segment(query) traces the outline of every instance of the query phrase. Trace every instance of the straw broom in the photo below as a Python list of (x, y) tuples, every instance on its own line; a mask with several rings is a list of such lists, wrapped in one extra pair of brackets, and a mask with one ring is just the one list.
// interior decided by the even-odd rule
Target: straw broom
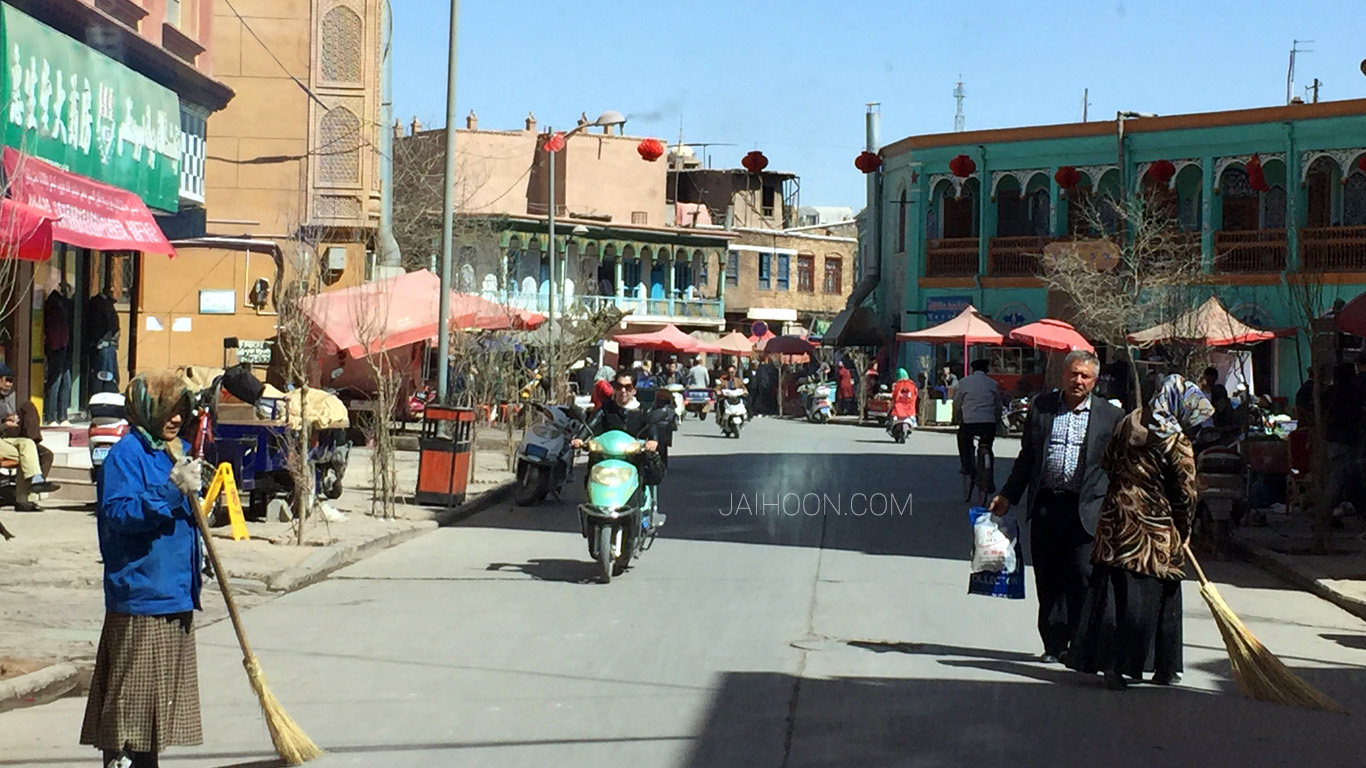
[(290, 717), (268, 687), (259, 662), (252, 651), (226, 578), (227, 572), (220, 564), (207, 522), (207, 515), (216, 498), (206, 498), (195, 517), (202, 535), (211, 564), (225, 601), (233, 627), (244, 656), (243, 661), (252, 688), (258, 697), (275, 750), (280, 758), (288, 765), (295, 766), (321, 756), (323, 752)]
[(1262, 644), (1246, 627), (1226, 603), (1213, 583), (1209, 580), (1188, 546), (1184, 544), (1185, 554), (1197, 573), (1201, 595), (1211, 609), (1230, 658), (1234, 678), (1245, 697), (1278, 704), (1345, 714), (1345, 710), (1333, 700), (1301, 679)]

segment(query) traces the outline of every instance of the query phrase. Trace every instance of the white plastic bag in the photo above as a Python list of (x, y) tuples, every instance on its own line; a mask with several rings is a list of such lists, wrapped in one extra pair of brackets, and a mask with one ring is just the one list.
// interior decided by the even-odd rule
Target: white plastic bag
[(972, 573), (997, 572), (1013, 573), (1017, 566), (1015, 554), (1015, 542), (1001, 524), (1002, 519), (990, 514), (986, 509), (974, 508), (973, 522), (974, 542), (972, 560)]

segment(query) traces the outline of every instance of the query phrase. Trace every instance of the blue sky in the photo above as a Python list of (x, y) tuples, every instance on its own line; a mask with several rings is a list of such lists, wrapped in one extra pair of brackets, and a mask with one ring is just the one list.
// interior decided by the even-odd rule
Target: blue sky
[[(712, 149), (714, 166), (736, 166), (744, 152), (761, 148), (774, 168), (800, 174), (803, 205), (863, 205), (863, 177), (851, 163), (863, 146), (865, 101), (881, 101), (883, 143), (913, 134), (952, 131), (954, 82), (963, 76), (967, 129), (1081, 121), (1082, 89), (1090, 88), (1090, 119), (1102, 121), (1120, 109), (1169, 114), (1283, 104), (1291, 39), (1314, 40), (1296, 61), (1296, 94), (1318, 76), (1323, 101), (1366, 97), (1366, 78), (1358, 68), (1366, 53), (1366, 12), (1357, 0), (1068, 0), (939, 2), (850, 0), (691, 0), (685, 3), (615, 0), (464, 0), (460, 15), (458, 115), (476, 110), (482, 129), (518, 128), (529, 110), (544, 124), (571, 127), (583, 111), (591, 118), (610, 108), (628, 116), (627, 133), (677, 141), (681, 121), (685, 141), (734, 143)], [(394, 0), (395, 110), (406, 123), (415, 115), (430, 127), (444, 123), (448, 0)]]

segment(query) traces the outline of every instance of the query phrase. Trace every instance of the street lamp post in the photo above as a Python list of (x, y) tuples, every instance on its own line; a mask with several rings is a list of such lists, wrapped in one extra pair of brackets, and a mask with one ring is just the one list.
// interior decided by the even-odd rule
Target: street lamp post
[[(557, 148), (553, 142), (545, 147), (547, 151), (549, 264), (548, 317), (547, 321), (548, 333), (546, 371), (545, 375), (550, 377), (552, 398), (556, 392), (558, 379), (555, 353), (556, 339), (556, 306), (559, 283), (559, 262), (555, 231), (556, 200), (555, 155), (562, 147)], [(602, 113), (594, 122), (581, 124), (563, 135), (564, 141), (590, 127), (611, 127), (625, 124), (625, 119), (620, 113), (610, 110)], [(555, 135), (551, 129), (546, 128), (553, 141)]]

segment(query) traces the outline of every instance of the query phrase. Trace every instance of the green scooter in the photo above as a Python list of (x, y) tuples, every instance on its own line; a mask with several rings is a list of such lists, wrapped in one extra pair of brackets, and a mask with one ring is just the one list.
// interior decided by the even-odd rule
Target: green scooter
[(652, 545), (665, 516), (657, 511), (657, 487), (645, 483), (635, 459), (644, 452), (645, 442), (615, 429), (588, 441), (587, 450), (595, 461), (588, 474), (587, 500), (578, 507), (582, 532), (588, 542), (590, 556), (599, 564), (601, 583), (607, 583), (624, 572), (632, 559), (638, 557)]

